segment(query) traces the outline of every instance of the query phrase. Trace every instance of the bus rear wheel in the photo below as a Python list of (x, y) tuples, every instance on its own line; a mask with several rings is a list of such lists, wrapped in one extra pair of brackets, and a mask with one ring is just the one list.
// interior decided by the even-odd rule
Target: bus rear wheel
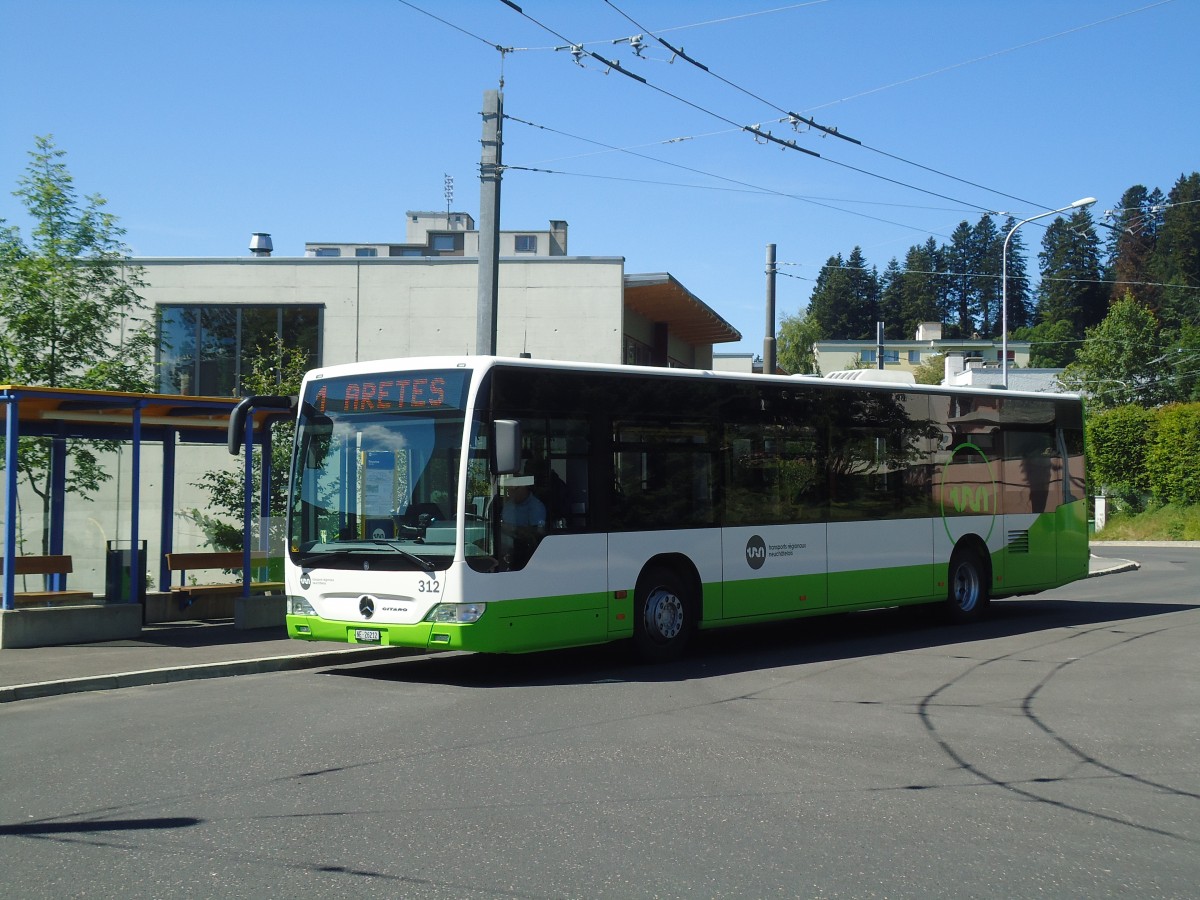
[(660, 662), (678, 658), (686, 645), (696, 624), (695, 605), (683, 579), (674, 570), (664, 566), (656, 566), (646, 570), (639, 579), (635, 599), (634, 646), (639, 657), (648, 662)]
[(965, 623), (979, 620), (987, 614), (990, 600), (986, 569), (978, 553), (967, 547), (959, 547), (952, 556), (948, 571), (948, 594), (945, 608), (950, 621), (958, 623)]

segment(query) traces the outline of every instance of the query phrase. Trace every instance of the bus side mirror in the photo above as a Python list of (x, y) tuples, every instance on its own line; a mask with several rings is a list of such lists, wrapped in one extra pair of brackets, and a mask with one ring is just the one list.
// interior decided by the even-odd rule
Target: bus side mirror
[(498, 419), (493, 422), (494, 436), (494, 465), (495, 473), (499, 475), (512, 474), (520, 474), (522, 466), (521, 453), (521, 438), (520, 423), (515, 420), (508, 420)]

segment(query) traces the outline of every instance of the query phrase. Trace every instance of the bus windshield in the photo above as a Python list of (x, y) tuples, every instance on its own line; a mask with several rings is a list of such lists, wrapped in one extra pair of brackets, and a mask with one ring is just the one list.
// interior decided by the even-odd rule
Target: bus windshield
[(307, 384), (299, 415), (290, 502), (289, 551), (296, 565), (337, 568), (445, 570), (454, 556), (459, 489), (458, 476), (467, 414), (465, 409), (469, 372), (453, 370), (385, 373), (312, 380)]

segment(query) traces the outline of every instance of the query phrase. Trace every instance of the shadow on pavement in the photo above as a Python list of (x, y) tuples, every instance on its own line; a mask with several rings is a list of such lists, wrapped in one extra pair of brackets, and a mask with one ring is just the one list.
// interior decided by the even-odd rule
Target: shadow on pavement
[(325, 670), (325, 674), (398, 682), (437, 683), (476, 688), (486, 688), (591, 683), (601, 681), (674, 682), (808, 663), (825, 662), (968, 643), (1065, 628), (1070, 629), (1199, 609), (1197, 604), (1018, 599), (993, 602), (991, 616), (984, 622), (963, 626), (943, 625), (935, 609), (927, 607), (895, 608), (727, 628), (697, 634), (683, 660), (667, 664), (649, 665), (633, 662), (627, 643), (518, 655), (438, 654), (382, 663), (365, 663)]

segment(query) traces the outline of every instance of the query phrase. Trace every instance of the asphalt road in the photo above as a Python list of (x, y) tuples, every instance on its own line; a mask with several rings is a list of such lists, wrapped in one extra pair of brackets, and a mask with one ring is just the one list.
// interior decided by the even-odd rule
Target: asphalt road
[(0, 707), (0, 888), (7, 897), (452, 897), (456, 898), (785, 897), (1197, 897), (1200, 886), (1200, 550), (1140, 549), (1121, 553), (1144, 563), (1140, 571), (1093, 579), (1033, 599), (998, 602), (990, 622), (957, 630), (910, 611), (888, 611), (706, 634), (688, 659), (665, 667), (634, 666), (612, 648), (505, 658), (450, 655), (44, 698)]

